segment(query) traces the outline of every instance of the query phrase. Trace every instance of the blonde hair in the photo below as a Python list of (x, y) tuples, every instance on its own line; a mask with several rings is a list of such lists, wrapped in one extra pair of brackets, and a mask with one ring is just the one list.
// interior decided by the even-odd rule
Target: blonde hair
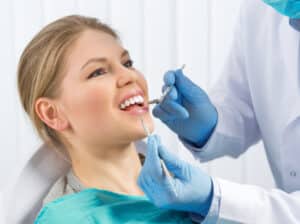
[(98, 30), (109, 34), (119, 40), (118, 36), (114, 30), (107, 25), (99, 21), (95, 18), (87, 17), (76, 15), (72, 15), (56, 20), (45, 27), (32, 39), (23, 52), (20, 59), (18, 67), (18, 88), (22, 106), (32, 121), (39, 135), (46, 144), (59, 148), (65, 147), (64, 146), (57, 132), (49, 127), (40, 119), (35, 110), (35, 103), (38, 98), (43, 97), (54, 98), (60, 94), (60, 84), (63, 77), (61, 74), (64, 68), (66, 53), (70, 47), (84, 31), (89, 29)]

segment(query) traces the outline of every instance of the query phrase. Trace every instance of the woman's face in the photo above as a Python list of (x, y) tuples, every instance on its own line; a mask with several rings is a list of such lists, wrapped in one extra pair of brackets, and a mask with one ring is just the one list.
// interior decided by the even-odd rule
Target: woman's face
[(148, 92), (146, 80), (143, 75), (132, 66), (132, 62), (128, 52), (122, 47), (118, 40), (106, 33), (94, 30), (86, 30), (79, 38), (70, 49), (67, 55), (61, 94), (58, 100), (62, 111), (69, 123), (68, 138), (76, 139), (76, 141), (93, 146), (104, 145), (127, 144), (133, 141), (145, 137), (145, 133), (140, 120), (142, 117), (151, 132), (153, 129), (153, 122), (149, 112), (148, 103)]

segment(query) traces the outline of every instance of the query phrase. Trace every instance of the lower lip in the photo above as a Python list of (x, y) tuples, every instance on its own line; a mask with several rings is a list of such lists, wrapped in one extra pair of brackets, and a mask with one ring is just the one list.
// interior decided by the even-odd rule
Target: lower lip
[(132, 115), (142, 115), (148, 113), (149, 109), (148, 106), (142, 106), (144, 107), (138, 106), (134, 106), (130, 108), (128, 109), (130, 110), (122, 110), (122, 111)]

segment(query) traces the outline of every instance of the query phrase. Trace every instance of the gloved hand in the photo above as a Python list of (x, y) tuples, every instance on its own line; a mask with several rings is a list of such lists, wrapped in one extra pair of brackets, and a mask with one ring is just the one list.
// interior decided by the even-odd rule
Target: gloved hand
[(164, 76), (164, 80), (165, 84), (163, 90), (168, 86), (172, 86), (171, 90), (164, 100), (153, 108), (153, 115), (163, 121), (166, 125), (183, 139), (201, 148), (206, 143), (213, 131), (217, 123), (218, 114), (215, 108), (210, 101), (207, 95), (200, 87), (195, 84), (182, 73), (182, 69), (167, 72)]
[[(178, 158), (166, 150), (160, 143), (158, 137), (154, 136), (148, 137), (146, 158), (141, 172), (138, 179), (138, 184), (149, 198), (157, 207), (184, 211), (199, 214), (204, 217), (206, 216), (209, 210), (213, 195), (213, 186), (211, 178), (198, 167), (190, 165), (190, 164)], [(168, 169), (175, 177), (170, 177), (164, 174), (160, 162), (160, 158), (164, 161)]]

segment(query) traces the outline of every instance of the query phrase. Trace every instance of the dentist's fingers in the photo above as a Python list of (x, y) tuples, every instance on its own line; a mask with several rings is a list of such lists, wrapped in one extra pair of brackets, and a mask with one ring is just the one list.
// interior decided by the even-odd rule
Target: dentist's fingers
[(151, 201), (156, 201), (156, 199), (155, 195), (157, 195), (157, 191), (161, 191), (165, 183), (165, 178), (161, 165), (160, 159), (158, 153), (158, 147), (160, 143), (160, 140), (158, 136), (154, 135), (148, 137), (146, 158), (142, 169), (137, 181), (139, 183), (138, 184)]
[(172, 119), (171, 115), (165, 111), (158, 105), (157, 105), (153, 108), (152, 113), (153, 115), (161, 120), (161, 121), (166, 122), (167, 122)]
[(189, 114), (187, 110), (179, 104), (174, 101), (168, 101), (166, 100), (160, 104), (155, 106), (152, 112), (154, 116), (160, 119), (164, 122), (166, 122), (178, 119), (185, 119), (189, 117)]
[(137, 181), (139, 186), (141, 187), (147, 196), (151, 199), (153, 199), (152, 196), (154, 192), (153, 191), (153, 186), (155, 186), (153, 178), (157, 178), (160, 176), (162, 176), (162, 172), (160, 164), (160, 160), (158, 154), (158, 149), (159, 139), (154, 135), (152, 135), (148, 137), (146, 157), (141, 171)]
[(188, 176), (190, 174), (188, 173), (189, 169), (188, 170), (189, 165), (184, 161), (179, 158), (174, 154), (168, 151), (164, 146), (160, 145), (159, 144), (158, 151), (159, 155), (164, 161), (169, 171), (173, 173), (175, 176), (175, 177), (180, 179), (181, 180), (185, 180), (189, 178)]
[(166, 86), (171, 86), (175, 84), (175, 71), (167, 71), (164, 75), (164, 82)]
[(166, 123), (173, 121), (181, 117), (180, 115), (178, 116), (177, 116), (173, 114), (171, 114), (163, 109), (160, 105), (159, 105), (155, 106), (155, 107), (152, 112), (154, 116), (158, 118), (162, 121)]
[(159, 155), (158, 154), (158, 150), (159, 140), (157, 136), (156, 135), (152, 135), (148, 137), (147, 147), (147, 151), (145, 161), (142, 170), (146, 175), (150, 175), (153, 177), (157, 177), (162, 176), (162, 172)]
[(177, 103), (178, 102), (172, 101), (167, 100), (163, 102), (159, 105), (164, 111), (165, 111), (172, 116), (173, 116), (173, 119), (185, 119), (189, 117), (189, 113), (188, 112), (184, 107)]
[(174, 72), (175, 80), (175, 84), (174, 84), (176, 87), (178, 92), (189, 102), (195, 104), (202, 102), (207, 102), (209, 99), (206, 93), (201, 87), (197, 85), (191, 80), (186, 76), (184, 75), (182, 70), (180, 69), (179, 69)]
[[(171, 190), (170, 187), (168, 187), (169, 182), (165, 183), (167, 181), (161, 181), (153, 180), (151, 176), (145, 176), (147, 177), (141, 176), (143, 177), (140, 176), (138, 180), (138, 184), (153, 204), (154, 204), (158, 207), (163, 207), (166, 203), (168, 200), (170, 194), (173, 194), (172, 189)], [(159, 198), (158, 196), (159, 194)]]
[(164, 99), (164, 101), (167, 100), (175, 100), (173, 101), (177, 100), (178, 96), (178, 93), (175, 87), (176, 86), (168, 86), (164, 85), (162, 88), (162, 92), (165, 92), (167, 88), (171, 87), (171, 89), (167, 94)]
[(154, 186), (155, 186), (153, 181), (151, 177), (151, 176), (144, 175), (140, 175), (138, 178), (138, 184), (139, 186), (151, 201), (154, 201), (155, 199), (155, 193), (153, 187)]

